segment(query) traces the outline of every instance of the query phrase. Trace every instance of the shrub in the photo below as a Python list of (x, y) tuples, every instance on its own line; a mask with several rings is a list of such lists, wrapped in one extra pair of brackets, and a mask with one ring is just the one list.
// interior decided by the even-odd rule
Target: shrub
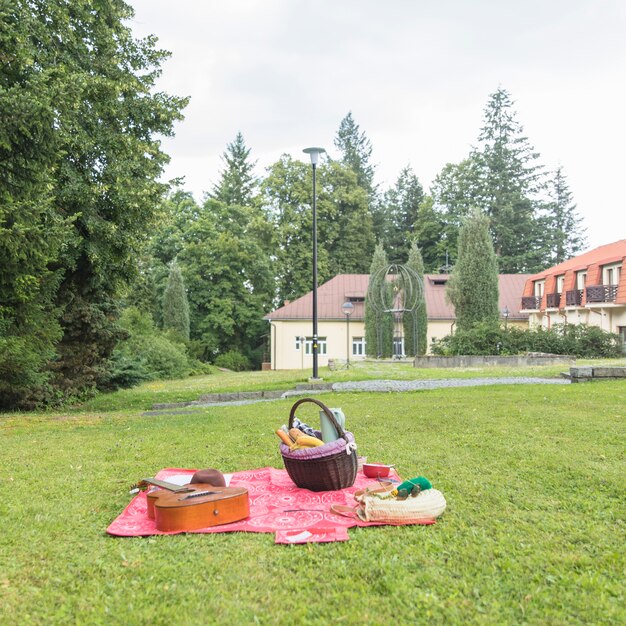
[(215, 365), (235, 371), (242, 371), (250, 369), (250, 362), (248, 358), (237, 351), (233, 350), (219, 355), (215, 360)]
[(594, 326), (568, 324), (562, 325), (555, 325), (549, 329), (521, 329), (514, 327), (505, 328), (489, 323), (479, 323), (466, 330), (459, 330), (453, 335), (449, 335), (433, 343), (432, 352), (437, 355), (510, 355), (528, 352), (539, 352), (591, 358), (595, 357), (614, 358), (621, 356), (619, 336)]
[(100, 386), (101, 389), (110, 390), (122, 387), (130, 387), (146, 380), (179, 378), (187, 376), (191, 369), (184, 343), (176, 342), (167, 333), (157, 330), (150, 315), (132, 307), (122, 313), (120, 324), (129, 334), (129, 338), (116, 346), (108, 365), (108, 374)]

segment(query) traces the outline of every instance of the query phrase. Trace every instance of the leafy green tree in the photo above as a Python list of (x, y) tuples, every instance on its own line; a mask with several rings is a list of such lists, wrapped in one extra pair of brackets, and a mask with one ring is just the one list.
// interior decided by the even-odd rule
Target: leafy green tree
[(71, 221), (54, 210), (52, 189), (59, 146), (55, 132), (55, 111), (58, 89), (54, 68), (39, 66), (33, 61), (37, 53), (37, 38), (30, 36), (41, 28), (36, 15), (24, 2), (0, 2), (0, 161), (0, 410), (15, 407), (30, 408), (47, 395), (48, 374), (44, 367), (56, 354), (55, 347), (61, 336), (58, 311), (54, 303), (55, 294), (62, 276), (58, 261), (63, 248), (70, 240)]
[(376, 189), (374, 183), (375, 166), (371, 163), (372, 146), (364, 131), (361, 131), (359, 126), (354, 120), (350, 111), (341, 122), (334, 141), (334, 145), (342, 154), (341, 162), (350, 168), (357, 176), (357, 184), (367, 191), (368, 195), (373, 196)]
[(343, 273), (368, 273), (368, 260), (373, 252), (375, 244), (372, 218), (368, 208), (368, 199), (365, 190), (358, 185), (356, 175), (350, 169), (335, 162), (330, 162), (321, 169), (318, 205), (321, 218), (331, 222), (325, 226), (325, 238), (318, 238), (319, 244), (327, 250), (330, 277)]
[(163, 297), (163, 325), (165, 330), (172, 330), (174, 333), (185, 341), (189, 340), (190, 333), (189, 306), (183, 278), (178, 264), (174, 261), (171, 265), (167, 285)]
[(133, 16), (133, 9), (119, 0), (101, 4), (94, 10), (93, 2), (82, 0), (69, 4), (55, 0), (32, 4), (39, 20), (37, 64), (62, 68), (59, 73), (61, 97), (57, 101), (56, 133), (59, 143), (54, 192), (57, 212), (73, 217), (73, 237), (63, 251), (64, 276), (55, 301), (63, 310), (62, 319), (63, 337), (58, 347), (59, 356), (53, 365), (58, 387), (70, 394), (97, 385), (107, 359), (122, 333), (115, 328), (119, 294), (136, 273), (136, 256), (166, 186), (158, 181), (168, 157), (161, 151), (159, 136), (171, 135), (174, 121), (181, 118), (180, 111), (187, 100), (153, 92), (162, 61), (169, 55), (155, 48), (155, 38), (135, 40), (127, 23)]
[(123, 302), (125, 307), (134, 306), (140, 310), (150, 313), (157, 326), (164, 327), (163, 310), (163, 297), (170, 273), (170, 268), (185, 244), (185, 233), (198, 218), (201, 210), (191, 193), (185, 191), (177, 184), (156, 207), (155, 216), (149, 238), (145, 241), (137, 258), (139, 270), (127, 291)]
[(469, 329), (479, 322), (489, 322), (497, 325), (499, 320), (498, 266), (489, 230), (489, 218), (477, 210), (465, 220), (459, 235), (459, 246), (457, 260), (447, 286), (447, 296), (455, 309), (458, 329), (462, 331)]
[(242, 133), (238, 132), (233, 142), (229, 143), (222, 157), (225, 167), (222, 171), (219, 182), (214, 186), (211, 197), (228, 205), (238, 205), (249, 206), (253, 204), (258, 186), (258, 180), (254, 173), (256, 162), (249, 161), (251, 149), (246, 146)]
[(377, 243), (371, 262), (368, 289), (365, 305), (365, 329), (366, 351), (367, 356), (381, 358), (388, 358), (392, 356), (393, 348), (393, 332), (394, 322), (392, 314), (384, 310), (390, 309), (393, 303), (393, 294), (390, 286), (385, 279), (386, 271), (389, 266), (388, 257), (382, 245)]
[(205, 201), (198, 219), (193, 222), (185, 234), (185, 244), (178, 257), (187, 287), (190, 310), (191, 339), (199, 348), (198, 352), (204, 360), (213, 361), (218, 354), (235, 350), (249, 357), (260, 341), (265, 327), (262, 317), (271, 307), (274, 284), (269, 253), (260, 243), (259, 230), (269, 229), (258, 209), (253, 207), (229, 206), (210, 198)]
[(385, 249), (389, 251), (394, 261), (398, 263), (405, 263), (408, 257), (409, 252), (419, 214), (420, 205), (424, 198), (423, 188), (410, 166), (406, 166), (400, 173), (394, 187), (390, 188), (383, 196), (382, 203), (384, 217), (383, 236), (382, 242)]
[[(264, 198), (264, 209), (274, 229), (274, 249), (277, 298), (281, 303), (285, 300), (292, 300), (305, 294), (312, 289), (312, 212), (307, 208), (311, 206), (312, 180), (309, 166), (286, 155), (282, 155), (280, 159), (270, 167), (262, 186)], [(326, 242), (330, 239), (328, 230), (332, 219), (326, 214), (327, 206), (322, 204), (318, 198), (318, 242)], [(320, 283), (331, 278), (327, 248), (321, 244), (318, 248), (318, 279)], [(322, 168), (318, 168), (318, 181), (320, 180), (319, 173)]]
[(577, 211), (562, 167), (558, 167), (551, 177), (548, 183), (548, 191), (550, 199), (543, 207), (544, 211), (543, 221), (545, 225), (545, 232), (548, 240), (547, 245), (550, 252), (549, 265), (556, 265), (574, 256), (586, 246), (586, 236), (581, 217)]
[[(440, 243), (438, 250), (438, 263), (432, 269), (442, 266), (447, 253), (449, 264), (453, 264), (458, 247), (458, 234), (463, 221), (477, 205), (477, 196), (478, 166), (475, 158), (470, 156), (457, 164), (447, 163), (434, 180), (430, 190), (433, 201), (429, 214), (434, 222), (438, 216), (441, 226), (437, 239)], [(424, 251), (426, 251), (425, 241), (421, 241)]]
[(430, 272), (438, 272), (446, 263), (446, 259), (449, 258), (447, 232), (443, 217), (434, 207), (434, 201), (432, 195), (426, 195), (420, 204), (413, 229), (412, 240), (418, 247), (422, 256), (425, 269)]
[(413, 272), (417, 278), (416, 284), (411, 286), (416, 296), (414, 302), (410, 302), (405, 298), (405, 302), (412, 305), (410, 311), (405, 311), (403, 317), (405, 351), (407, 355), (412, 356), (425, 354), (427, 350), (427, 331), (428, 317), (423, 287), (424, 279), (424, 265), (421, 253), (417, 244), (413, 243), (410, 249), (406, 267)]
[[(36, 315), (44, 322), (36, 342), (40, 347), (29, 364), (37, 369), (56, 352), (50, 364), (57, 396), (76, 394), (97, 385), (108, 357), (124, 332), (116, 326), (118, 293), (136, 269), (135, 259), (139, 244), (165, 186), (156, 182), (167, 159), (155, 135), (169, 135), (185, 100), (151, 92), (166, 54), (156, 49), (154, 37), (137, 42), (125, 24), (133, 15), (132, 9), (120, 0), (96, 5), (87, 0), (68, 3), (57, 0), (17, 1), (2, 5), (0, 36), (5, 49), (0, 77), (0, 110), (16, 116), (0, 130), (0, 181), (3, 209), (10, 206), (12, 217), (0, 216), (2, 227), (13, 231), (6, 254), (15, 266), (14, 246), (21, 236), (31, 259), (12, 277), (18, 290), (28, 289), (28, 307), (11, 307), (2, 330), (13, 338), (30, 336)], [(33, 385), (31, 401), (51, 398)], [(26, 238), (18, 232), (27, 225)], [(56, 344), (59, 327), (63, 336)]]
[[(283, 154), (279, 161), (270, 167), (268, 175), (263, 183), (264, 207), (274, 231), (273, 255), (275, 259), (276, 280), (278, 301), (291, 300), (311, 291), (312, 285), (312, 179), (310, 166)], [(317, 183), (318, 252), (318, 280), (320, 284), (341, 273), (367, 273), (367, 257), (374, 250), (374, 236), (365, 191), (357, 184), (356, 175), (349, 168), (339, 163), (332, 162), (318, 166)]]

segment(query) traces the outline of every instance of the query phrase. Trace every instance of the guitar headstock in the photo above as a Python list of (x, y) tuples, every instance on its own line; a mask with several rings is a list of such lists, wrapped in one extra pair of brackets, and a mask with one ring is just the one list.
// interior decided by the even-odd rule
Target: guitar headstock
[(141, 491), (145, 491), (149, 488), (150, 484), (147, 480), (143, 479), (132, 485), (130, 491), (128, 492), (132, 495), (135, 495)]

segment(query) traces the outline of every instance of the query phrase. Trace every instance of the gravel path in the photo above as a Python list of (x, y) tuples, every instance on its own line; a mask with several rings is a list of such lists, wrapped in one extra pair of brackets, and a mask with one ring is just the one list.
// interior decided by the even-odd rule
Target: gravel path
[(458, 387), (511, 384), (571, 384), (569, 379), (556, 378), (552, 379), (523, 377), (511, 377), (507, 378), (484, 378), (450, 379), (419, 380), (409, 381), (377, 380), (333, 383), (333, 391), (360, 391), (383, 392), (396, 392)]
[(315, 389), (287, 391), (280, 398), (270, 399), (258, 399), (204, 402), (195, 402), (185, 407), (175, 406), (149, 411), (142, 414), (146, 416), (193, 414), (206, 407), (247, 405), (262, 402), (270, 402), (290, 397), (313, 395), (335, 392), (401, 392), (447, 388), (493, 385), (538, 384), (570, 384), (570, 379), (552, 378), (508, 377), (510, 378), (487, 378), (443, 379), (403, 381), (387, 380), (375, 380), (333, 383), (332, 389)]

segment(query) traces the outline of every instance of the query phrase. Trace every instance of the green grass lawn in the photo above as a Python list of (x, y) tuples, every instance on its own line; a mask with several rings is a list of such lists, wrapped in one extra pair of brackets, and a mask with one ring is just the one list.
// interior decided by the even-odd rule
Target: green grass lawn
[[(206, 408), (192, 415), (141, 417), (145, 404), (211, 390), (191, 380), (180, 383), (163, 383), (163, 393), (149, 386), (99, 399), (82, 408), (57, 413), (11, 414), (0, 417), (1, 448), (0, 624), (548, 624), (626, 624), (624, 581), (626, 381), (559, 386), (496, 386), (391, 394), (325, 394), (324, 403), (342, 407), (361, 450), (371, 461), (395, 462), (402, 476), (426, 475), (445, 494), (449, 507), (436, 526), (350, 529), (348, 543), (276, 546), (273, 535), (249, 533), (121, 538), (108, 537), (104, 530), (130, 500), (129, 484), (164, 467), (218, 467), (225, 472), (264, 466), (283, 467), (274, 430), (288, 418), (290, 400), (242, 406)], [(260, 374), (235, 376), (224, 383), (230, 388), (267, 384)], [(276, 385), (298, 379), (288, 372)], [(419, 377), (434, 378), (435, 371), (421, 371)]]
[[(147, 410), (155, 403), (171, 403), (197, 400), (204, 393), (291, 389), (297, 384), (307, 382), (311, 374), (311, 369), (303, 370), (291, 370), (244, 372), (220, 372), (211, 375), (190, 377), (179, 381), (158, 381), (146, 383), (132, 389), (124, 390), (111, 394), (101, 394), (97, 398), (74, 408), (79, 411), (113, 411), (133, 408)], [(489, 377), (517, 377), (524, 376), (550, 378), (559, 376), (561, 372), (570, 370), (567, 366), (454, 368), (415, 369), (410, 363), (369, 361), (356, 363), (349, 369), (331, 371), (326, 367), (320, 368), (320, 375), (325, 382), (340, 382), (352, 380), (391, 379), (398, 380), (414, 380)], [(626, 366), (626, 359), (612, 360), (578, 361), (580, 365), (588, 363)]]

